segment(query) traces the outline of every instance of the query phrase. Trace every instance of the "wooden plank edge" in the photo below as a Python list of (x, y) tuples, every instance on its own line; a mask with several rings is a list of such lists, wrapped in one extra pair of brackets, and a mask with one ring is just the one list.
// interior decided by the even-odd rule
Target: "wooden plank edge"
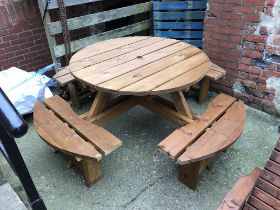
[[(241, 209), (251, 192), (255, 185), (255, 183), (260, 176), (262, 171), (260, 168), (255, 168), (251, 174), (250, 175), (241, 177), (234, 185), (231, 189), (227, 194), (216, 210), (220, 210)], [(241, 191), (241, 188), (246, 190)], [(241, 198), (240, 195), (242, 191), (242, 193)]]
[[(151, 4), (150, 2), (146, 2), (144, 3), (136, 4), (124, 7), (114, 9), (95, 13), (77, 17), (67, 19), (68, 26), (69, 30), (73, 30), (81, 28), (88, 27), (94, 25), (108, 22), (114, 20), (139, 14), (150, 11)], [(55, 22), (48, 23), (48, 27), (51, 35), (62, 33), (62, 29), (61, 22), (57, 21)]]
[[(133, 34), (137, 32), (142, 31), (149, 29), (151, 25), (151, 21), (149, 20), (145, 20), (147, 21), (144, 21), (129, 25), (109, 31), (104, 32), (96, 35), (91, 36), (71, 42), (71, 52), (76, 52), (81, 49), (87, 46), (95, 43), (98, 42), (106, 40), (125, 36)], [(65, 52), (64, 45), (58, 45), (53, 47), (55, 54), (57, 58), (61, 57), (65, 55)]]
[(51, 147), (64, 153), (71, 156), (76, 157), (77, 157), (85, 159), (92, 159), (98, 161), (100, 161), (102, 158), (102, 156), (98, 151), (95, 157), (91, 157), (85, 156), (75, 153), (70, 152), (62, 149), (52, 144), (51, 144), (41, 135), (40, 130), (44, 129), (34, 121), (34, 125), (37, 132), (37, 133), (41, 139)]

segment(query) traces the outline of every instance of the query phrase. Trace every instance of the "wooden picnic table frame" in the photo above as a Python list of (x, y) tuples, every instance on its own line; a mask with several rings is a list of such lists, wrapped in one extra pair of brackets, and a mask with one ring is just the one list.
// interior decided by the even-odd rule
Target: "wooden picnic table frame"
[(182, 91), (177, 91), (170, 94), (172, 99), (173, 99), (173, 103), (165, 98), (158, 96), (144, 96), (140, 97), (134, 96), (119, 96), (110, 101), (109, 100), (110, 94), (99, 91), (98, 90), (97, 94), (89, 111), (81, 115), (80, 117), (98, 125), (101, 125), (107, 122), (134, 107), (140, 105), (158, 114), (164, 118), (175, 123), (179, 125), (185, 125), (192, 122), (197, 118), (197, 115), (191, 112), (187, 102), (185, 99)]

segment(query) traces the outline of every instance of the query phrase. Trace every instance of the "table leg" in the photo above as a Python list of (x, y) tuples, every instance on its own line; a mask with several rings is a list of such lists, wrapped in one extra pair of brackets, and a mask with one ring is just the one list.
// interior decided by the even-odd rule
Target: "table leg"
[(103, 111), (104, 108), (108, 99), (109, 95), (108, 93), (105, 93), (98, 91), (96, 96), (94, 100), (90, 110), (87, 115), (86, 119), (90, 119), (94, 117)]
[(172, 98), (177, 111), (182, 114), (186, 116), (191, 119), (193, 119), (193, 116), (191, 112), (184, 96), (182, 91), (178, 91), (178, 92), (171, 93)]
[(210, 83), (210, 79), (207, 77), (205, 77), (201, 82), (199, 93), (199, 104), (201, 104), (205, 102), (207, 100), (208, 96), (209, 89)]

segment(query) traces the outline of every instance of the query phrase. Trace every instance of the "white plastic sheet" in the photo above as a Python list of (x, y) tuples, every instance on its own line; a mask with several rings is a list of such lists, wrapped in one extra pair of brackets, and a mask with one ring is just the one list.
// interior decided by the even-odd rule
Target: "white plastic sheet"
[(34, 72), (27, 72), (15, 67), (13, 67), (6, 70), (0, 72), (0, 85), (3, 90), (21, 115), (31, 113), (35, 104), (36, 103), (52, 96), (54, 96), (50, 90), (46, 85), (51, 79), (44, 75), (38, 75)]

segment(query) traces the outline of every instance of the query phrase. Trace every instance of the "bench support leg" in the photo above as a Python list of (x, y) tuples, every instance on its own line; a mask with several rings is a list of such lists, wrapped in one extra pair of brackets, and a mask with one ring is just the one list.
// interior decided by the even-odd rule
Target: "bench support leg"
[(211, 162), (213, 158), (214, 157), (210, 157), (210, 158), (193, 163), (192, 163), (185, 165), (180, 165), (180, 167), (178, 177), (179, 181), (180, 181), (194, 191), (197, 187), (199, 175), (203, 172), (204, 169), (209, 167), (211, 166)]
[(71, 82), (69, 84), (68, 82), (68, 87), (70, 95), (71, 100), (73, 105), (74, 106), (79, 109), (80, 108), (81, 108), (80, 100), (79, 100), (77, 92), (75, 85)]
[(83, 173), (85, 181), (87, 187), (89, 187), (93, 184), (97, 182), (101, 177), (102, 175), (102, 171), (101, 162), (93, 160), (83, 159), (80, 164), (81, 164), (81, 167), (80, 167)]
[(105, 107), (106, 104), (108, 99), (109, 95), (108, 93), (102, 93), (100, 90), (99, 92), (98, 90), (97, 95), (96, 95), (90, 110), (87, 115), (86, 119), (88, 119), (88, 120), (94, 117), (102, 112)]
[(209, 89), (210, 83), (210, 79), (208, 77), (204, 77), (204, 78), (201, 82), (199, 93), (199, 104), (201, 104), (205, 102), (207, 100), (208, 96)]
[(194, 190), (197, 188), (199, 174), (200, 166), (200, 162), (194, 162), (196, 163), (192, 163), (185, 165), (181, 165), (179, 170), (178, 179), (181, 182), (191, 189)]
[(178, 92), (171, 93), (172, 98), (175, 106), (178, 112), (186, 116), (191, 119), (193, 119), (193, 117), (189, 107), (184, 96), (182, 91), (178, 91)]
[(84, 159), (71, 156), (68, 157), (67, 168), (71, 168), (74, 166), (78, 168), (82, 173), (83, 174), (86, 186), (89, 187), (95, 183), (101, 178), (102, 174), (102, 166), (100, 161), (85, 159)]

